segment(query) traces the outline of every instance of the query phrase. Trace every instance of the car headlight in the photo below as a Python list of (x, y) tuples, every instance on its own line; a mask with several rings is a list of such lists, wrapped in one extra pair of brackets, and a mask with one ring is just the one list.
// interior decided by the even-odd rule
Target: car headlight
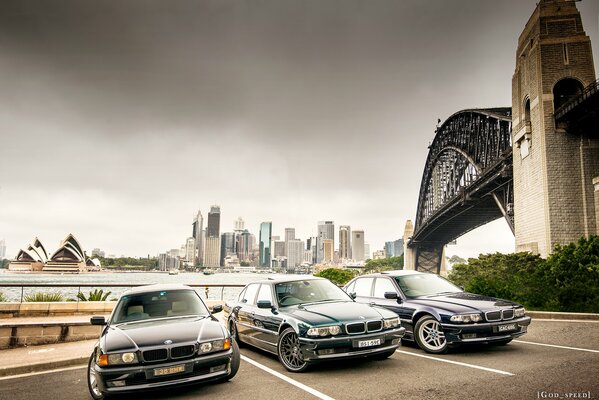
[(453, 322), (467, 323), (474, 322), (478, 322), (482, 320), (482, 318), (480, 314), (457, 314), (459, 315), (454, 315), (450, 317), (450, 321)]
[(524, 317), (525, 315), (525, 308), (521, 307), (523, 308), (518, 308), (514, 310), (514, 316), (517, 318)]
[(134, 364), (138, 363), (137, 353), (132, 352), (127, 352), (125, 353), (103, 354), (97, 358), (97, 364), (100, 366), (119, 365), (130, 364)]
[(315, 327), (308, 329), (307, 334), (307, 335), (312, 336), (321, 336), (338, 335), (341, 331), (341, 327), (336, 325), (334, 326)]
[(222, 339), (208, 342), (204, 342), (199, 345), (198, 354), (202, 354), (219, 351), (231, 349), (231, 341), (228, 337), (227, 339)]
[(399, 317), (394, 317), (392, 318), (384, 319), (383, 321), (385, 330), (386, 329), (394, 328), (400, 325), (400, 321)]

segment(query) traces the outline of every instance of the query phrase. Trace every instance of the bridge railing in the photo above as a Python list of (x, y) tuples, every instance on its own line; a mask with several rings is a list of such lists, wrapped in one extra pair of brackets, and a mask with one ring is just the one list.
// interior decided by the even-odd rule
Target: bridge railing
[[(107, 300), (118, 298), (124, 292), (130, 288), (143, 285), (143, 283), (121, 284), (117, 283), (91, 284), (64, 283), (48, 284), (33, 283), (29, 284), (0, 284), (0, 290), (8, 301), (19, 302), (24, 302), (27, 296), (38, 291), (49, 293), (59, 293), (64, 297), (65, 301), (71, 300), (75, 302), (79, 302), (78, 293), (88, 294), (83, 290), (103, 289), (106, 294), (107, 290), (111, 292)], [(205, 300), (232, 300), (237, 297), (241, 290), (246, 285), (242, 284), (185, 284), (194, 288)]]
[(577, 96), (570, 99), (560, 106), (554, 111), (554, 119), (558, 120), (565, 116), (570, 111), (590, 97), (596, 94), (599, 90), (599, 79), (589, 85)]

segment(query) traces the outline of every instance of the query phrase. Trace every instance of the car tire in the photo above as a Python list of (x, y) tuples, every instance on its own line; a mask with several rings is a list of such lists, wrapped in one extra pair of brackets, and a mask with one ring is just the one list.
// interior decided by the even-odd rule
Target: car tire
[(443, 331), (438, 320), (431, 315), (427, 315), (419, 319), (415, 326), (414, 333), (414, 338), (419, 347), (427, 353), (438, 354), (446, 353), (449, 347)]
[(95, 352), (89, 357), (87, 380), (89, 393), (94, 400), (105, 400), (108, 396), (101, 392), (98, 385), (98, 381), (100, 378), (96, 373), (94, 368), (93, 368), (95, 356)]
[(239, 348), (244, 347), (244, 343), (240, 340), (236, 324), (234, 319), (232, 317), (229, 322), (229, 330), (232, 340), (237, 343), (238, 347)]
[(299, 339), (297, 334), (294, 329), (289, 327), (282, 332), (279, 337), (277, 348), (278, 357), (280, 361), (287, 370), (291, 372), (303, 372), (308, 368), (309, 364), (303, 359), (303, 355), (301, 351)]
[(232, 356), (230, 368), (230, 371), (227, 376), (218, 380), (217, 382), (220, 383), (226, 382), (233, 378), (237, 373), (239, 369), (240, 363), (240, 352), (239, 347), (236, 341), (232, 339), (231, 343), (232, 351)]

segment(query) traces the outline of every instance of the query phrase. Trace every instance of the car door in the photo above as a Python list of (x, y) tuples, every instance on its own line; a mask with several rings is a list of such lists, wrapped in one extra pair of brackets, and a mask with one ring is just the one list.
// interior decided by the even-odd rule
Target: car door
[(248, 284), (243, 295), (238, 304), (237, 317), (237, 330), (242, 340), (249, 340), (254, 334), (254, 328), (255, 300), (260, 284), (258, 283)]
[[(262, 348), (269, 351), (276, 351), (279, 327), (282, 321), (282, 317), (275, 313), (275, 309), (273, 307), (269, 308), (260, 308), (256, 305), (254, 313), (254, 320), (255, 338)], [(275, 305), (272, 292), (272, 285), (263, 283), (260, 287), (255, 303), (268, 301), (271, 305)]]
[[(405, 327), (408, 332), (412, 332), (412, 317), (415, 311), (415, 309), (409, 302), (392, 277), (377, 277), (373, 289), (373, 302), (377, 305), (384, 307), (398, 314), (401, 320), (402, 326)], [(385, 298), (385, 292), (393, 292), (397, 293), (398, 297), (397, 299), (389, 299)]]
[(360, 278), (357, 278), (353, 287), (352, 291), (356, 296), (355, 301), (363, 303), (371, 303), (372, 299), (372, 286), (374, 281), (374, 277), (364, 277)]

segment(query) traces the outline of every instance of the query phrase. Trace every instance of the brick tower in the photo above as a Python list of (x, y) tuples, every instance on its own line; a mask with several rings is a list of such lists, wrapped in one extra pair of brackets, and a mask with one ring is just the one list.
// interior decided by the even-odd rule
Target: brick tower
[(581, 93), (589, 85), (596, 80), (590, 40), (583, 30), (580, 14), (573, 0), (541, 0), (526, 25), (518, 40), (515, 71), (512, 82), (512, 123), (514, 190), (514, 206), (516, 251), (529, 251), (546, 257), (556, 244), (564, 244), (576, 241), (581, 237), (597, 233), (597, 225), (593, 179), (599, 175), (599, 127), (592, 128), (595, 132), (580, 132), (569, 129), (567, 124), (555, 123), (554, 112), (565, 102)]

